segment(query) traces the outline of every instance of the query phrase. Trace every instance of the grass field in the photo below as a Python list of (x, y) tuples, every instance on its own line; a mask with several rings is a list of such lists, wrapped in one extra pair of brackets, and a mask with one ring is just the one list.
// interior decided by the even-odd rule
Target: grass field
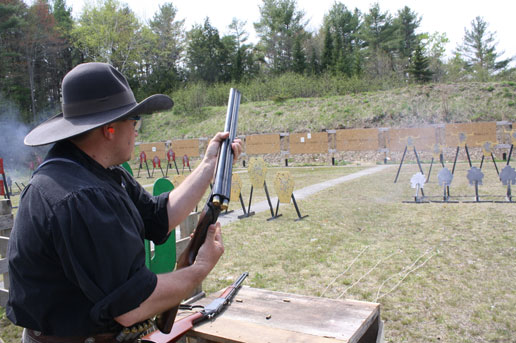
[[(251, 273), (247, 285), (273, 290), (334, 298), (347, 298), (381, 303), (381, 317), (385, 322), (385, 337), (387, 342), (515, 342), (516, 297), (513, 286), (516, 278), (516, 234), (513, 229), (516, 218), (513, 204), (478, 203), (426, 204), (402, 203), (413, 200), (414, 190), (410, 188), (409, 178), (418, 170), (416, 165), (403, 166), (398, 183), (394, 184), (395, 168), (340, 185), (299, 203), (309, 217), (299, 222), (293, 222), (297, 216), (293, 206), (281, 207), (282, 218), (272, 221), (265, 221), (269, 214), (265, 212), (227, 226), (224, 230), (226, 252), (221, 261), (204, 285), (208, 292), (221, 289), (240, 273), (247, 270)], [(474, 188), (468, 184), (466, 177), (467, 164), (460, 164), (457, 168), (451, 194), (467, 196), (470, 201), (475, 197)], [(480, 194), (505, 195), (505, 189), (498, 180), (493, 165), (485, 165), (484, 185), (480, 186)], [(442, 192), (435, 175), (425, 187), (425, 194), (440, 196)]]
[[(516, 278), (516, 203), (403, 203), (414, 199), (415, 190), (410, 187), (411, 176), (418, 171), (417, 165), (407, 164), (402, 167), (398, 182), (394, 183), (397, 165), (382, 172), (341, 184), (298, 202), (303, 214), (310, 216), (296, 223), (297, 215), (293, 205), (281, 205), (280, 210), (282, 217), (269, 222), (270, 212), (263, 212), (223, 227), (226, 251), (218, 265), (202, 285), (209, 294), (225, 287), (244, 270), (250, 273), (245, 285), (272, 290), (332, 298), (346, 298), (380, 303), (386, 342), (515, 342), (516, 293), (514, 289)], [(296, 189), (361, 170), (365, 166), (289, 168), (296, 182)], [(479, 191), (482, 199), (495, 195), (502, 201), (507, 189), (499, 181), (493, 165), (489, 162), (483, 169), (485, 177)], [(466, 180), (467, 164), (459, 163), (449, 192), (453, 196), (465, 196), (459, 200), (473, 200), (476, 191)], [(0, 336), (7, 343), (18, 342), (19, 331), (2, 318), (0, 322)], [(437, 182), (438, 166), (434, 165), (430, 180), (424, 189), (425, 195), (439, 197), (444, 192)], [(270, 168), (267, 178), (270, 193), (274, 193), (272, 180), (276, 171), (286, 168)], [(245, 170), (240, 170), (244, 185), (244, 200), (250, 195)], [(253, 203), (266, 199), (262, 191), (254, 190)], [(141, 184), (152, 183), (142, 178)], [(425, 172), (430, 165), (423, 165)]]

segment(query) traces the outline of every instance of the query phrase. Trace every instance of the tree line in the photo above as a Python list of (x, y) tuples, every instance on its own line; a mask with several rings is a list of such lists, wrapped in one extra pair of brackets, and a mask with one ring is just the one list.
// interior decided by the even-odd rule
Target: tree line
[[(325, 15), (321, 27), (315, 32), (309, 32), (304, 12), (298, 8), (296, 0), (263, 0), (259, 7), (260, 19), (253, 24), (259, 41), (255, 44), (250, 43), (245, 21), (234, 18), (228, 26), (227, 34), (221, 34), (208, 18), (186, 30), (184, 20), (177, 20), (178, 10), (172, 3), (164, 3), (148, 22), (144, 22), (125, 4), (116, 0), (105, 0), (87, 5), (75, 20), (65, 0), (36, 0), (30, 7), (21, 0), (0, 0), (0, 120), (9, 114), (27, 123), (35, 123), (56, 112), (60, 104), (60, 83), (66, 72), (79, 63), (94, 61), (111, 63), (126, 76), (138, 100), (152, 93), (171, 94), (200, 83), (206, 85), (228, 84), (265, 84), (272, 79), (291, 74), (301, 75), (312, 81), (322, 77), (374, 82), (388, 80), (392, 86), (404, 85), (408, 82), (432, 82), (474, 80), (485, 81), (495, 77), (514, 77), (514, 70), (509, 68), (510, 59), (501, 59), (502, 53), (497, 52), (495, 34), (488, 30), (488, 23), (481, 17), (476, 17), (465, 31), (463, 43), (455, 49), (453, 58), (444, 62), (445, 46), (449, 42), (445, 33), (417, 33), (422, 17), (406, 6), (392, 14), (381, 9), (377, 2), (363, 13), (357, 9), (348, 9), (343, 3), (335, 2)], [(19, 109), (14, 115), (10, 108)]]

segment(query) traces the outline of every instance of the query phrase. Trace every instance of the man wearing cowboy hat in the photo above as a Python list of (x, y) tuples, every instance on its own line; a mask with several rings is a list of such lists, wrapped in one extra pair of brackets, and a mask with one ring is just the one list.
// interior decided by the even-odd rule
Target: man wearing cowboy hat
[[(102, 63), (86, 63), (77, 66), (64, 77), (62, 85), (62, 112), (39, 125), (25, 137), (25, 145), (35, 146), (55, 143), (23, 192), (8, 248), (10, 288), (6, 314), (15, 324), (24, 327), (24, 342), (58, 343), (63, 342), (115, 342), (116, 334), (123, 328), (145, 320), (175, 306), (190, 294), (214, 267), (224, 250), (221, 237), (220, 224), (212, 225), (193, 265), (170, 273), (156, 275), (145, 267), (144, 237), (158, 244), (164, 242), (173, 228), (183, 221), (200, 200), (207, 188), (214, 173), (219, 145), (229, 134), (220, 132), (211, 140), (201, 163), (184, 182), (172, 192), (153, 197), (147, 192), (119, 165), (131, 158), (137, 133), (135, 129), (141, 115), (172, 108), (173, 102), (168, 96), (157, 94), (137, 103), (125, 77), (110, 65)], [(242, 151), (241, 140), (231, 143), (236, 159)]]

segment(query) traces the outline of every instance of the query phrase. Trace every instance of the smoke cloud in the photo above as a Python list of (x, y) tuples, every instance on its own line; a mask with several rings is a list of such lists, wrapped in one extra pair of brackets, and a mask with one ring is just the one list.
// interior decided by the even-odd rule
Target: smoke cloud
[(24, 145), (23, 141), (25, 136), (32, 128), (20, 121), (20, 110), (11, 102), (2, 97), (0, 93), (0, 157), (4, 162), (4, 168), (6, 175), (15, 180), (20, 178), (27, 179), (29, 178), (33, 170), (43, 159), (48, 151), (49, 147), (31, 147)]

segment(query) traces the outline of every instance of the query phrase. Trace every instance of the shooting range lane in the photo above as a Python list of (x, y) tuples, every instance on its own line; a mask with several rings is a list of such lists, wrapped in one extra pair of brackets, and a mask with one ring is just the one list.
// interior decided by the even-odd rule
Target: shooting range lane
[[(360, 177), (370, 175), (384, 170), (393, 166), (391, 165), (380, 165), (341, 177), (315, 184), (295, 191), (296, 200), (301, 200), (313, 194), (335, 186), (341, 183), (353, 180)], [(240, 209), (218, 218), (218, 220), (223, 226), (230, 223), (238, 220), (238, 216), (242, 215), (243, 211)], [(257, 213), (270, 210), (270, 208), (267, 200), (254, 204), (253, 205), (253, 211)], [(278, 199), (277, 197), (272, 197), (271, 202), (275, 205)]]
[[(216, 320), (202, 323), (193, 328), (192, 336), (218, 342), (245, 342), (249, 343), (268, 342), (358, 342), (366, 333), (376, 335), (378, 330), (376, 324), (379, 319), (380, 309), (380, 304), (350, 300), (340, 300), (298, 295), (289, 293), (277, 292), (243, 286), (236, 295), (234, 300)], [(199, 301), (204, 306), (215, 298), (216, 294)]]

